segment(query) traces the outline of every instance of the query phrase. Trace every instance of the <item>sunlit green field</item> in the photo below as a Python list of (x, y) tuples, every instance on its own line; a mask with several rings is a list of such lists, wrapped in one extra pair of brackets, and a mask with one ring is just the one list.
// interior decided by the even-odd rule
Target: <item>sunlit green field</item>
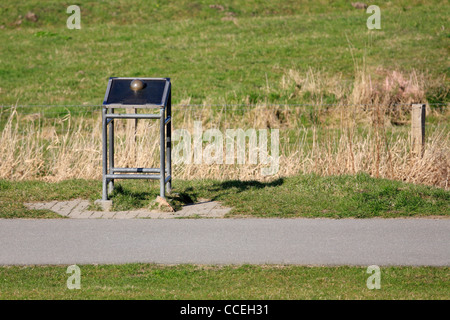
[[(0, 78), (0, 105), (102, 104), (107, 81), (110, 76), (151, 76), (172, 78), (174, 103), (255, 103), (261, 101), (276, 103), (300, 103), (310, 101), (310, 96), (292, 96), (294, 88), (282, 88), (282, 79), (291, 69), (304, 73), (311, 69), (340, 79), (343, 85), (352, 81), (357, 71), (363, 69), (375, 78), (382, 75), (384, 70), (397, 70), (406, 73), (414, 69), (436, 83), (430, 84), (427, 93), (430, 102), (441, 102), (447, 99), (443, 93), (449, 85), (442, 76), (449, 75), (448, 56), (449, 41), (448, 20), (450, 9), (447, 1), (377, 1), (381, 11), (381, 30), (367, 30), (366, 21), (370, 15), (363, 10), (353, 8), (348, 1), (228, 1), (220, 7), (210, 7), (215, 1), (180, 1), (167, 3), (162, 1), (111, 1), (105, 2), (77, 1), (81, 8), (81, 30), (69, 30), (66, 26), (68, 3), (56, 1), (25, 1), (14, 3), (2, 0), (0, 6)], [(30, 22), (24, 17), (29, 10), (38, 16), (38, 22)], [(330, 98), (324, 102), (333, 103), (335, 98)]]
[(311, 267), (289, 266), (202, 266), (188, 265), (166, 266), (143, 264), (130, 264), (126, 265), (80, 265), (80, 289), (68, 290), (67, 281), (70, 275), (66, 273), (67, 266), (18, 266), (0, 267), (0, 299), (178, 299), (239, 299), (258, 300), (267, 299), (276, 300), (321, 299), (403, 299), (410, 300), (427, 299), (440, 300), (449, 298), (449, 268), (423, 267), (381, 267), (380, 289), (368, 289), (367, 280), (371, 274), (367, 274), (365, 267)]

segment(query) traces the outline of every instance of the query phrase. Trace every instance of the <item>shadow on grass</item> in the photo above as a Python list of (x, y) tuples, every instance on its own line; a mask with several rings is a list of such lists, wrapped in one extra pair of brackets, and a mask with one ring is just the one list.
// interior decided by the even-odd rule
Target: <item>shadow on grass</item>
[[(154, 201), (159, 194), (159, 188), (154, 187), (146, 188), (144, 192), (142, 189), (143, 185), (136, 185), (128, 184), (124, 185), (120, 184), (116, 184), (110, 198), (113, 202), (113, 211), (120, 211), (143, 208), (151, 208)], [(196, 202), (196, 198), (193, 193), (184, 191), (179, 193), (166, 194), (167, 201), (170, 203), (175, 210), (179, 210), (184, 205)]]
[[(283, 178), (279, 178), (279, 179), (269, 182), (263, 182), (251, 180), (252, 181), (242, 181), (238, 180), (224, 181), (219, 183), (218, 189), (224, 189), (222, 190), (232, 189), (234, 188), (240, 191), (237, 192), (241, 192), (250, 189), (260, 189), (268, 187), (275, 187), (280, 186), (284, 183), (284, 179)], [(216, 190), (210, 190), (213, 191), (218, 191)]]
[(122, 196), (122, 197), (131, 198), (135, 199), (137, 201), (146, 200), (156, 196), (157, 194), (152, 189), (148, 189), (148, 191), (134, 190), (128, 189), (130, 188), (124, 188), (121, 184), (117, 184), (114, 186), (114, 190), (111, 196), (111, 198)]
[(263, 182), (251, 180), (249, 181), (234, 180), (218, 182), (214, 183), (214, 185), (209, 188), (208, 187), (208, 191), (215, 195), (212, 196), (212, 200), (218, 200), (222, 196), (232, 194), (236, 194), (252, 189), (261, 189), (281, 186), (285, 182), (285, 178), (280, 178), (273, 181), (267, 182)]
[(128, 186), (122, 186), (121, 184), (117, 184), (114, 186), (114, 190), (110, 197), (113, 202), (113, 211), (121, 211), (128, 210), (136, 208), (143, 208), (147, 206), (151, 200), (155, 199), (157, 195), (155, 190), (149, 188), (144, 191), (142, 190), (137, 190)]
[[(284, 184), (285, 180), (283, 177), (269, 182), (232, 180), (228, 181), (216, 181), (201, 183), (195, 183), (189, 186), (180, 188), (173, 193), (167, 195), (167, 199), (172, 206), (176, 209), (180, 209), (183, 205), (196, 203), (202, 198), (206, 198), (212, 201), (222, 200), (230, 196), (237, 195), (245, 191), (279, 187)], [(159, 188), (152, 187), (142, 191), (142, 185), (126, 184), (116, 184), (113, 193), (110, 198), (113, 200), (113, 210), (118, 211), (131, 210), (129, 209), (149, 207), (159, 194)]]

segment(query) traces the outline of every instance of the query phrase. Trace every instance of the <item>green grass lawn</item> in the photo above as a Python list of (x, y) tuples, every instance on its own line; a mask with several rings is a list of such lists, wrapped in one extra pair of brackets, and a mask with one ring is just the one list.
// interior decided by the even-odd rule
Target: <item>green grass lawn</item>
[(410, 184), (384, 179), (376, 179), (364, 174), (359, 174), (354, 176), (347, 175), (341, 176), (322, 177), (315, 175), (302, 175), (274, 180), (266, 183), (255, 181), (209, 181), (203, 182), (201, 187), (194, 188), (187, 182), (180, 182), (180, 189), (192, 197), (204, 197), (222, 201), (226, 205), (234, 207), (231, 216), (280, 217), (284, 218), (293, 217), (364, 218), (381, 217), (385, 218), (398, 217), (440, 215), (450, 216), (450, 192), (442, 189)]
[[(236, 103), (266, 101), (274, 103), (301, 103), (309, 100), (304, 97), (292, 97), (292, 89), (280, 90), (280, 81), (290, 68), (304, 72), (310, 68), (334, 75), (342, 75), (343, 85), (355, 76), (356, 65), (374, 74), (377, 68), (405, 71), (416, 70), (438, 80), (449, 73), (447, 60), (449, 43), (448, 20), (450, 8), (445, 1), (431, 1), (411, 0), (377, 2), (381, 9), (382, 29), (369, 31), (366, 26), (367, 12), (352, 7), (349, 1), (247, 1), (241, 0), (227, 1), (223, 9), (209, 8), (217, 1), (134, 1), (132, 5), (123, 0), (103, 2), (77, 1), (81, 8), (81, 30), (68, 30), (66, 26), (68, 4), (57, 1), (40, 1), (30, 0), (17, 3), (3, 1), (0, 5), (0, 39), (2, 46), (0, 53), (0, 103), (4, 105), (15, 104), (24, 105), (101, 104), (109, 76), (159, 76), (172, 78), (174, 103), (188, 100), (192, 103)], [(443, 80), (438, 87), (430, 89), (429, 95), (448, 90), (448, 85)], [(39, 16), (38, 22), (34, 23), (23, 18), (29, 10)], [(433, 102), (447, 101), (447, 93)], [(22, 19), (20, 26), (15, 23)]]
[[(379, 217), (388, 218), (399, 217), (450, 216), (450, 191), (432, 187), (410, 184), (384, 179), (374, 179), (364, 173), (352, 176), (342, 176), (322, 177), (315, 175), (302, 175), (277, 179), (270, 182), (246, 181), (218, 181), (212, 180), (174, 181), (174, 195), (169, 197), (176, 207), (203, 198), (221, 201), (224, 205), (234, 207), (228, 217), (272, 217), (289, 218), (293, 217), (366, 218)], [(37, 181), (12, 181), (0, 180), (0, 218), (53, 218), (59, 216), (46, 210), (29, 210), (24, 207), (23, 202), (65, 200), (80, 198), (94, 200), (101, 198), (101, 182), (90, 180), (69, 180), (57, 183), (49, 183)], [(153, 181), (117, 181), (116, 189), (111, 198), (117, 211), (148, 207), (159, 193), (159, 185)]]
[(0, 299), (168, 299), (258, 299), (290, 300), (305, 299), (445, 299), (450, 299), (449, 279), (449, 268), (427, 267), (381, 267), (381, 289), (369, 290), (366, 285), (368, 275), (365, 267), (317, 267), (295, 266), (251, 266), (247, 265), (235, 266), (182, 265), (166, 266), (147, 264), (128, 264), (124, 265), (80, 265), (81, 273), (81, 290), (68, 290), (66, 284), (70, 274), (66, 274), (67, 266), (0, 266)]

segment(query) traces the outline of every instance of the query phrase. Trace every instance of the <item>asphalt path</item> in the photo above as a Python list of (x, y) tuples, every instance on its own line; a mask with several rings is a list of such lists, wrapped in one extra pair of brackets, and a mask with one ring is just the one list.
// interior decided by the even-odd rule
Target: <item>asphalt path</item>
[(0, 265), (53, 264), (116, 264), (140, 262), (164, 264), (190, 263), (195, 264), (285, 264), (308, 265), (375, 265), (450, 266), (450, 219), (231, 219), (138, 219), (128, 220), (56, 219), (50, 220), (0, 219)]

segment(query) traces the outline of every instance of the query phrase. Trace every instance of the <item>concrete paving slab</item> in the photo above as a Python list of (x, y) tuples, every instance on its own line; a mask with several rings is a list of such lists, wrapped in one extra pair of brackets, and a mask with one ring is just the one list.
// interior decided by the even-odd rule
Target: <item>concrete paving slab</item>
[(71, 200), (73, 201), (69, 201), (65, 202), (65, 205), (61, 206), (58, 211), (57, 209), (54, 210), (59, 212), (58, 213), (65, 216), (68, 216), (72, 211), (79, 203), (79, 201), (75, 200)]
[(78, 215), (71, 218), (82, 219), (86, 219), (91, 217), (94, 212), (95, 211), (84, 211), (82, 212)]
[(128, 218), (132, 219), (135, 218), (136, 218), (136, 216), (142, 211), (129, 211), (128, 214)]
[(122, 212), (117, 212), (114, 217), (114, 219), (130, 219), (129, 211), (120, 211)]
[(185, 205), (182, 209), (176, 212), (167, 212), (143, 209), (131, 211), (86, 211), (90, 204), (89, 200), (75, 199), (76, 200), (64, 201), (57, 201), (33, 203), (25, 203), (26, 206), (31, 209), (49, 209), (61, 215), (76, 219), (85, 219), (89, 218), (94, 219), (137, 219), (141, 218), (162, 219), (170, 219), (184, 217), (199, 217), (221, 218), (225, 216), (231, 209), (222, 206), (219, 202), (207, 200), (203, 200), (197, 203)]
[(41, 209), (46, 209), (45, 207), (46, 203), (25, 203), (25, 207), (26, 206), (30, 209), (40, 210)]
[(110, 211), (108, 212), (103, 212), (102, 218), (107, 219), (111, 219), (115, 216), (116, 212)]
[(98, 219), (103, 218), (103, 212), (101, 211), (94, 211), (92, 215), (88, 217), (91, 219)]
[(150, 218), (150, 216), (151, 212), (145, 211), (138, 213), (135, 218), (139, 219), (144, 218)]
[(69, 216), (71, 216), (72, 212), (74, 214), (76, 214), (85, 210), (90, 204), (88, 200), (84, 200), (76, 199), (78, 200), (73, 200), (78, 203), (77, 204), (72, 210), (70, 214), (69, 212)]

